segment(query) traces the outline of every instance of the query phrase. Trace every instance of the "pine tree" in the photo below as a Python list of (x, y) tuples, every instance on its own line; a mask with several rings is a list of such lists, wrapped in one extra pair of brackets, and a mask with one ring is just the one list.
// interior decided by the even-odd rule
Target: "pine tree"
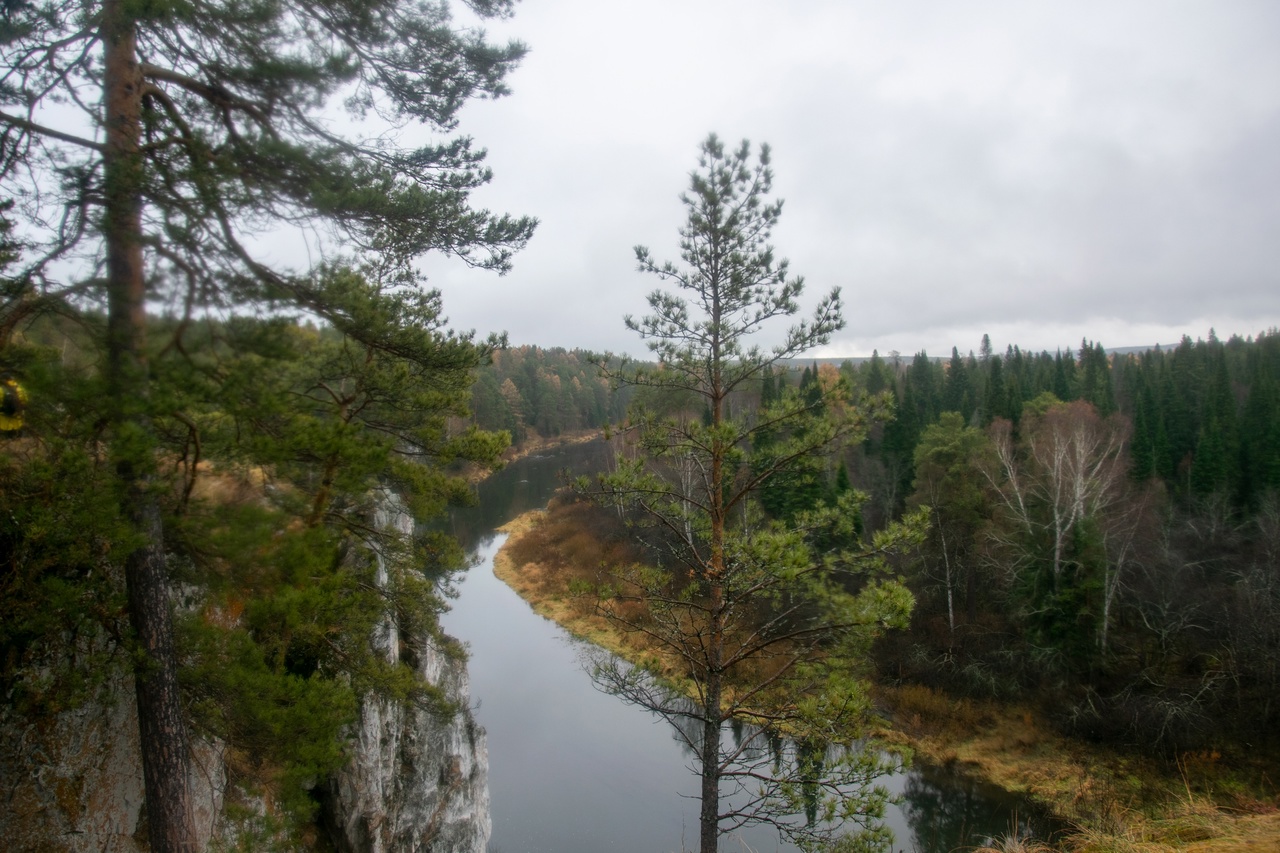
[[(636, 247), (639, 268), (670, 283), (675, 291), (655, 290), (649, 297), (650, 315), (626, 321), (658, 357), (658, 368), (637, 367), (616, 374), (621, 382), (704, 402), (708, 422), (637, 411), (643, 454), (633, 461), (619, 459), (617, 472), (581, 488), (639, 513), (634, 529), (664, 555), (663, 566), (614, 568), (609, 582), (616, 595), (600, 602), (601, 612), (622, 630), (640, 631), (689, 676), (692, 702), (663, 688), (664, 675), (656, 664), (601, 664), (595, 675), (605, 689), (667, 718), (694, 752), (701, 781), (700, 848), (715, 853), (721, 833), (761, 819), (796, 838), (827, 834), (876, 803), (878, 794), (861, 787), (876, 763), (870, 753), (852, 751), (824, 765), (821, 778), (796, 778), (812, 771), (812, 762), (779, 760), (748, 749), (722, 748), (722, 728), (734, 718), (748, 728), (751, 743), (785, 731), (802, 744), (825, 731), (825, 738), (856, 733), (865, 698), (852, 678), (879, 624), (902, 624), (910, 603), (905, 589), (878, 573), (865, 554), (841, 550), (825, 558), (815, 554), (804, 533), (848, 534), (855, 518), (857, 497), (847, 492), (838, 508), (806, 514), (793, 529), (764, 520), (755, 505), (762, 484), (862, 438), (869, 418), (883, 415), (883, 397), (864, 408), (851, 399), (847, 384), (812, 370), (803, 389), (782, 388), (776, 401), (752, 418), (736, 417), (725, 405), (732, 394), (759, 382), (766, 368), (827, 340), (842, 324), (838, 290), (821, 299), (812, 320), (789, 327), (780, 344), (766, 352), (750, 340), (763, 323), (795, 315), (802, 284), (767, 244), (782, 203), (770, 200), (769, 148), (762, 146), (754, 164), (747, 142), (731, 152), (713, 135), (702, 144), (699, 165), (682, 200), (689, 216), (680, 232), (682, 265), (655, 262), (644, 247)], [(722, 785), (760, 788), (747, 810), (721, 806)], [(787, 817), (803, 812), (814, 796), (830, 804), (832, 821), (813, 825)], [(841, 574), (869, 572), (863, 592), (851, 596), (840, 583)], [(897, 528), (876, 541), (882, 547), (917, 534)], [(680, 478), (687, 459), (699, 477)], [(762, 449), (757, 439), (763, 430), (774, 436)]]
[[(311, 274), (271, 265), (256, 257), (245, 236), (272, 225), (309, 226), (325, 250), (377, 263), (374, 279), (387, 289), (416, 287), (412, 260), (433, 249), (503, 272), (534, 224), (469, 208), (468, 194), (490, 178), (479, 153), (463, 138), (407, 149), (388, 143), (393, 133), (343, 133), (327, 111), (345, 106), (352, 119), (389, 132), (418, 125), (436, 133), (453, 131), (460, 107), (472, 97), (504, 94), (503, 78), (524, 52), (520, 45), (492, 46), (472, 31), (453, 27), (447, 7), (386, 0), (230, 5), (107, 2), (89, 5), (49, 0), (6, 6), (4, 56), (7, 73), (0, 121), (7, 129), (2, 178), (11, 192), (28, 192), (31, 245), (20, 288), (6, 294), (6, 323), (56, 304), (100, 299), (108, 315), (101, 342), (106, 358), (105, 422), (124, 514), (135, 536), (124, 567), (131, 620), (142, 654), (136, 678), (151, 850), (189, 850), (193, 826), (185, 788), (186, 739), (168, 594), (164, 520), (159, 500), (157, 420), (169, 416), (153, 385), (157, 353), (181, 354), (191, 322), (176, 323), (168, 346), (157, 348), (148, 341), (147, 306), (164, 302), (187, 322), (210, 312), (299, 308), (338, 325), (345, 319)], [(94, 256), (101, 247), (102, 269), (82, 270), (72, 280), (59, 280), (55, 259)], [(482, 17), (509, 13), (506, 0), (476, 0), (468, 5)]]

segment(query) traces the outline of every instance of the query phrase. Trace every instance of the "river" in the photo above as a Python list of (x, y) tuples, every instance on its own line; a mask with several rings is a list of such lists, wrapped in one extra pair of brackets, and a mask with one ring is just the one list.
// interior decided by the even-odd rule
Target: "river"
[[(665, 721), (595, 689), (582, 661), (581, 642), (535, 612), (492, 573), (492, 558), (506, 537), (495, 529), (518, 514), (543, 506), (559, 485), (558, 471), (589, 473), (605, 464), (607, 451), (603, 441), (565, 447), (515, 462), (479, 485), (480, 506), (453, 511), (450, 520), (455, 536), (475, 555), (476, 564), (458, 585), (459, 595), (442, 619), (446, 631), (468, 645), (472, 695), (479, 723), (487, 729), (493, 830), (488, 853), (678, 853), (698, 847), (697, 777)], [(941, 853), (1008, 833), (1015, 820), (1025, 832), (1034, 809), (1019, 798), (936, 767), (917, 766), (883, 780), (903, 801), (886, 817), (897, 838), (892, 850)], [(722, 851), (791, 852), (770, 829), (759, 828), (722, 841)]]

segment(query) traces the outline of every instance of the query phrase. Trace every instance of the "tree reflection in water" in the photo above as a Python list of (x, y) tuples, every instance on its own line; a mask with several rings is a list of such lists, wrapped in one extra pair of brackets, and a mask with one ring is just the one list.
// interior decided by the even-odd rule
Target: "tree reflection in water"
[[(734, 718), (721, 731), (721, 804), (722, 824), (730, 833), (751, 826), (772, 826), (780, 840), (835, 853), (867, 853), (891, 850), (895, 836), (884, 821), (886, 809), (895, 799), (883, 781), (903, 769), (902, 761), (872, 746), (830, 744), (811, 739), (797, 742), (765, 727)], [(690, 759), (689, 770), (697, 774), (696, 761), (701, 752), (703, 727), (699, 705), (674, 693), (663, 700), (660, 715), (671, 724), (674, 738)], [(601, 659), (609, 653), (586, 648), (582, 651), (599, 689), (612, 694), (616, 685), (610, 680), (599, 681), (601, 673), (618, 674), (618, 662), (613, 658), (606, 669), (600, 667)]]
[(901, 808), (913, 835), (913, 849), (925, 853), (989, 845), (996, 839), (1011, 836), (1021, 839), (1033, 837), (1047, 838), (1055, 828), (1024, 800), (1003, 790), (938, 767), (922, 765), (908, 774), (902, 796)]
[[(543, 751), (515, 747), (531, 742), (588, 741), (587, 755), (616, 751), (620, 740), (648, 740), (649, 717), (633, 726), (631, 714), (601, 712), (590, 727), (560, 709), (567, 705), (585, 704), (592, 688), (566, 657), (572, 678), (539, 669), (536, 690), (520, 675), (550, 662), (552, 654), (531, 663), (518, 656), (508, 662), (509, 649), (528, 645), (526, 634), (543, 621), (521, 604), (527, 623), (512, 619), (510, 629), (496, 630), (490, 608), (494, 603), (479, 592), (477, 576), (451, 619), (450, 632), (477, 645), (471, 665), (476, 702), (482, 701), (492, 750), (497, 743), (490, 779), (495, 786), (494, 843), (509, 851), (533, 849), (591, 853), (599, 849), (598, 839), (625, 827), (637, 850), (664, 850), (679, 846), (682, 825), (675, 790), (680, 772), (670, 774), (672, 755), (630, 757), (624, 767), (601, 760), (623, 783), (627, 795), (610, 798), (608, 785), (594, 802), (611, 806), (584, 816), (580, 801), (549, 792), (579, 791), (575, 781), (592, 776), (583, 757), (577, 764), (549, 759)], [(875, 776), (871, 781), (902, 792), (899, 805), (888, 810), (888, 820), (898, 834), (893, 853), (952, 853), (966, 838), (975, 843), (1008, 833), (1013, 813), (1021, 826), (1041, 824), (1022, 800), (997, 789), (987, 789), (944, 770), (918, 765), (894, 777)], [(526, 509), (543, 506), (560, 483), (559, 471), (592, 471), (612, 457), (602, 441), (519, 460), (479, 485), (479, 506), (456, 510), (445, 523), (470, 549), (494, 536), (494, 528)], [(754, 761), (828, 761), (827, 751), (812, 747), (807, 760), (796, 746), (738, 723), (725, 726), (725, 746), (747, 745), (746, 757)], [(803, 824), (821, 816), (820, 791), (804, 780), (817, 766), (797, 774), (795, 821)], [(795, 852), (794, 846), (776, 841), (774, 833), (763, 826), (757, 832), (738, 836), (751, 850)], [(686, 752), (699, 742), (686, 723), (673, 737)], [(487, 569), (479, 573), (502, 591), (502, 601), (510, 593)], [(465, 600), (474, 596), (485, 605), (468, 608)], [(579, 651), (596, 646), (574, 644)], [(955, 820), (957, 809), (967, 815)], [(555, 689), (540, 689), (553, 681)]]

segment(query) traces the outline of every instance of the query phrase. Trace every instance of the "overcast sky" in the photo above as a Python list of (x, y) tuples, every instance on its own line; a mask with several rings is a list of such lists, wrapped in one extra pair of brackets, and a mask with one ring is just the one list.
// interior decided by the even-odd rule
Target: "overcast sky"
[(633, 245), (648, 245), (659, 259), (675, 258), (683, 192), (701, 140), (712, 130), (728, 141), (768, 142), (773, 149), (776, 195), (787, 201), (773, 244), (806, 281), (806, 302), (838, 285), (846, 299), (846, 327), (819, 356), (976, 350), (985, 331), (999, 352), (1009, 343), (1035, 350), (1077, 347), (1084, 336), (1110, 347), (1176, 342), (1182, 336), (1251, 334), (1280, 325), (1280, 4), (1272, 0), (1083, 0), (984, 2), (859, 2), (836, 0), (522, 0), (513, 19), (488, 25), (490, 37), (526, 41), (531, 53), (510, 79), (512, 96), (467, 107), (460, 128), (488, 149), (495, 180), (475, 197), (481, 207), (540, 218), (540, 229), (506, 278), (436, 261), (427, 268), (455, 328), (510, 332), (511, 342), (644, 353), (643, 345), (623, 327), (623, 315), (646, 313), (645, 296), (660, 282), (635, 271)]

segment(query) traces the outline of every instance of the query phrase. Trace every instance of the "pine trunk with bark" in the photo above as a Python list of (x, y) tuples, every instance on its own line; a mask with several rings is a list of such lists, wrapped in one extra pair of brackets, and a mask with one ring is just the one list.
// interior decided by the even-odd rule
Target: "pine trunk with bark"
[[(704, 725), (701, 762), (700, 853), (717, 853), (720, 833), (719, 792), (721, 771), (720, 740), (722, 722), (723, 667), (725, 614), (724, 587), (725, 559), (724, 457), (725, 453), (717, 436), (712, 439), (711, 467), (708, 500), (710, 523), (710, 564), (707, 569), (709, 584), (709, 605), (711, 622), (706, 655), (707, 683), (704, 704)], [(711, 380), (712, 430), (718, 430), (723, 420), (723, 394), (719, 370), (713, 370)], [(713, 355), (719, 364), (719, 334), (713, 331)], [(713, 310), (713, 328), (719, 324), (719, 301), (717, 296)]]
[(719, 748), (721, 729), (721, 686), (719, 673), (711, 673), (708, 678), (707, 690), (704, 703), (701, 766), (700, 853), (716, 853), (718, 848), (719, 829), (719, 805), (720, 759)]
[(122, 0), (109, 0), (103, 5), (101, 31), (104, 53), (105, 148), (104, 155), (105, 192), (103, 218), (108, 280), (107, 376), (112, 404), (111, 424), (122, 505), (142, 543), (126, 558), (125, 575), (129, 615), (138, 649), (134, 668), (149, 842), (153, 853), (195, 853), (196, 844), (187, 785), (187, 735), (179, 688), (161, 513), (153, 477), (147, 413), (148, 377), (145, 350), (146, 314), (146, 278), (143, 260), (141, 124), (143, 85), (136, 52), (136, 27)]

